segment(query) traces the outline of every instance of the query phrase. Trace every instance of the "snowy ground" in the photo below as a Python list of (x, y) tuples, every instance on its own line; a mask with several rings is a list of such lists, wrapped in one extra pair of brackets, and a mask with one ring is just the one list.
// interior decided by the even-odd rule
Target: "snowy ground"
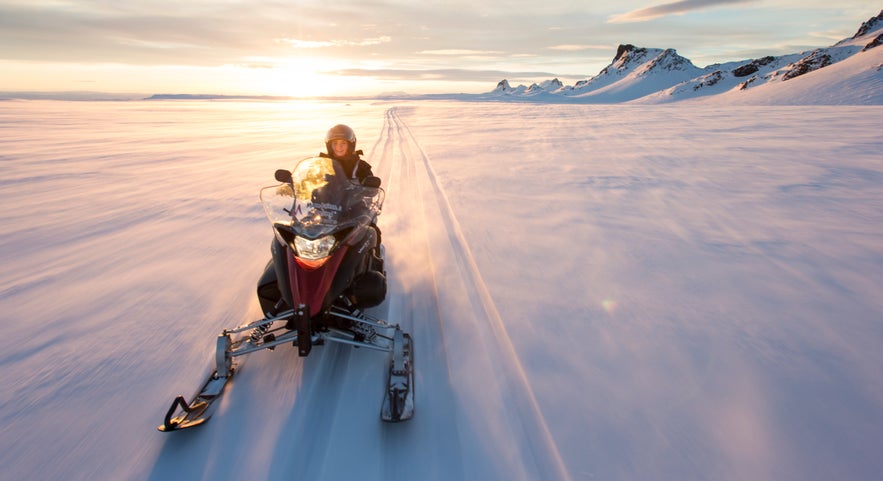
[[(320, 479), (647, 480), (652, 479), (779, 480), (879, 480), (883, 434), (883, 142), (883, 107), (589, 106), (422, 102), (398, 103), (72, 102), (33, 101), (0, 103), (0, 331), (7, 342), (0, 359), (0, 464), (7, 479)], [(375, 311), (414, 333), (417, 371), (417, 415), (406, 424), (386, 425), (378, 420), (385, 358), (377, 353), (325, 345), (303, 360), (290, 348), (250, 356), (212, 422), (191, 432), (165, 434), (155, 431), (174, 394), (190, 394), (209, 365), (217, 332), (258, 316), (253, 286), (268, 256), (271, 232), (257, 200), (257, 189), (272, 182), (273, 171), (317, 151), (325, 129), (338, 122), (350, 123), (388, 190), (382, 221), (391, 285), (389, 300)]]

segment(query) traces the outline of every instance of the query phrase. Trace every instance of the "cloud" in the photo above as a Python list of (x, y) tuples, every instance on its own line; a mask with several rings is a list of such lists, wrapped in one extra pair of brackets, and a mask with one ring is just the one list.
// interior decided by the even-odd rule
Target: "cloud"
[(46, 8), (47, 0), (5, 2), (0, 0), (0, 59), (10, 61), (154, 65), (215, 66), (241, 62), (245, 58), (257, 55), (282, 58), (292, 56), (292, 51), (333, 47), (356, 49), (385, 44), (395, 44), (390, 34), (371, 27), (372, 22), (357, 14), (359, 6), (352, 6), (342, 22), (317, 0), (305, 0), (295, 8), (286, 7), (275, 1), (237, 2), (177, 2), (173, 4), (167, 0), (149, 2), (110, 2), (106, 0), (82, 0), (70, 2), (70, 8)]
[(497, 51), (489, 51), (465, 49), (438, 49), (436, 50), (426, 50), (418, 52), (418, 54), (450, 56), (455, 56), (498, 55), (503, 52)]
[(360, 40), (337, 40), (315, 41), (294, 39), (284, 38), (276, 39), (276, 43), (283, 43), (288, 44), (295, 48), (309, 49), (316, 48), (338, 47), (345, 46), (369, 46), (382, 44), (391, 42), (391, 37), (387, 36), (380, 36), (382, 37), (371, 38)]
[(494, 70), (446, 69), (343, 69), (320, 73), (330, 75), (361, 77), (368, 77), (387, 80), (406, 80), (410, 81), (421, 80), (436, 80), (472, 82), (496, 82), (503, 78), (510, 79), (560, 78), (567, 79), (581, 79), (585, 76), (572, 76), (536, 71), (526, 72)]
[(608, 23), (617, 23), (640, 22), (647, 21), (656, 18), (671, 15), (680, 15), (695, 10), (703, 9), (728, 4), (740, 4), (753, 2), (755, 0), (681, 0), (675, 2), (658, 5), (631, 11), (623, 14), (611, 16), (608, 20)]
[(597, 49), (606, 50), (610, 50), (612, 47), (608, 45), (594, 45), (572, 44), (564, 44), (547, 47), (551, 50), (566, 51), (577, 51)]

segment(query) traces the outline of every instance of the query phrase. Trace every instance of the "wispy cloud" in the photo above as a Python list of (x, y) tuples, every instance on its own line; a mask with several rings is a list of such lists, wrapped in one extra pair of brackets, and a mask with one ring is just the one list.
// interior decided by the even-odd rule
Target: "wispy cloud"
[(448, 56), (468, 56), (491, 55), (498, 55), (503, 52), (497, 51), (476, 50), (466, 49), (437, 49), (435, 50), (425, 50), (418, 52), (418, 54)]
[(328, 40), (318, 41), (294, 39), (286, 38), (276, 39), (276, 42), (290, 45), (295, 48), (301, 48), (305, 49), (333, 47), (370, 46), (391, 42), (391, 37), (387, 36), (357, 40)]
[(510, 79), (529, 79), (558, 77), (563, 78), (584, 78), (580, 76), (564, 76), (549, 72), (531, 71), (478, 70), (464, 69), (343, 69), (321, 73), (329, 75), (360, 77), (369, 77), (377, 79), (392, 80), (431, 80), (496, 82), (503, 78)]
[(573, 44), (564, 44), (547, 47), (551, 50), (564, 51), (578, 51), (599, 49), (603, 50), (607, 50), (611, 49), (611, 45), (595, 45)]
[(611, 16), (608, 20), (608, 23), (617, 23), (640, 22), (647, 21), (652, 19), (670, 15), (680, 15), (695, 10), (703, 9), (728, 4), (742, 4), (752, 2), (756, 0), (681, 0), (675, 2), (658, 5), (631, 11), (623, 14)]

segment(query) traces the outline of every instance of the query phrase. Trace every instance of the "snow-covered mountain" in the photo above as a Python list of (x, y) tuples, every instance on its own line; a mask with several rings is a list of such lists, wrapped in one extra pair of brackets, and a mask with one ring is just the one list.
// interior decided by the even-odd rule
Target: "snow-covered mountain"
[(557, 79), (525, 87), (521, 85), (513, 88), (507, 80), (502, 80), (493, 91), (482, 96), (490, 98), (520, 100), (563, 100), (562, 97), (583, 103), (605, 103), (624, 102), (661, 103), (691, 99), (724, 96), (729, 102), (798, 103), (883, 103), (883, 49), (876, 48), (883, 42), (883, 10), (878, 15), (863, 23), (856, 34), (829, 47), (799, 53), (709, 65), (703, 68), (696, 67), (690, 60), (681, 56), (673, 49), (643, 48), (628, 44), (620, 45), (612, 62), (596, 76), (566, 87)]
[(534, 83), (529, 86), (520, 85), (514, 88), (510, 86), (509, 82), (505, 79), (499, 82), (494, 92), (499, 93), (521, 95), (536, 95), (551, 92), (555, 92), (564, 87), (564, 85), (559, 79), (556, 78), (544, 81), (538, 84)]

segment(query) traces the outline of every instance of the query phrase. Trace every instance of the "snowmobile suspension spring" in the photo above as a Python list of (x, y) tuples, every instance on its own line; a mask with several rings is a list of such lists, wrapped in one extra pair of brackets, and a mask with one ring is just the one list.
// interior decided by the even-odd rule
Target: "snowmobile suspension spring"
[(254, 328), (251, 333), (250, 338), (252, 343), (254, 344), (258, 343), (262, 339), (264, 335), (270, 328), (272, 323), (268, 322), (269, 323), (262, 324)]

